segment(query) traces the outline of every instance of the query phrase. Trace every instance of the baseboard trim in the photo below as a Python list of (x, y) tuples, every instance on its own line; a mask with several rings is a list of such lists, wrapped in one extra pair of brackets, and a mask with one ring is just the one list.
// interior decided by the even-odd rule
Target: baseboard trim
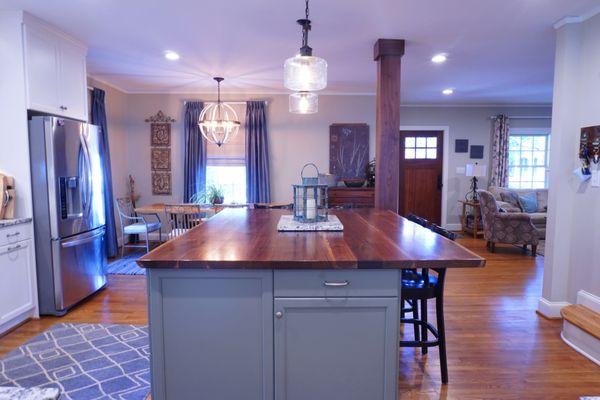
[(594, 311), (595, 312), (600, 314), (600, 297), (588, 292), (583, 290), (579, 290), (577, 294), (577, 304), (580, 304)]
[(560, 310), (565, 307), (571, 304), (567, 302), (552, 302), (542, 297), (539, 299), (537, 313), (547, 318), (552, 319), (561, 319)]
[[(600, 359), (596, 357), (580, 347), (572, 341), (565, 336), (565, 332), (564, 327), (561, 333), (561, 338), (565, 343), (576, 351), (596, 364), (600, 367)], [(586, 335), (593, 339), (597, 340), (590, 335), (589, 335), (573, 325), (571, 325), (572, 328), (579, 330), (581, 334)]]

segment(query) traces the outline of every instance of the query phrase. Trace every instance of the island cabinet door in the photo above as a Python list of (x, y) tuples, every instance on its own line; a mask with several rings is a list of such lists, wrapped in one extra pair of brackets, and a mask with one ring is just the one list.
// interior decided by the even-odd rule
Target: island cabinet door
[(274, 304), (275, 320), (274, 336), (275, 346), (275, 400), (287, 400), (326, 399), (331, 400), (396, 400), (397, 388), (398, 339), (398, 298), (275, 298)]
[(152, 400), (273, 400), (273, 307), (272, 270), (212, 270), (148, 269), (148, 281), (152, 382)]

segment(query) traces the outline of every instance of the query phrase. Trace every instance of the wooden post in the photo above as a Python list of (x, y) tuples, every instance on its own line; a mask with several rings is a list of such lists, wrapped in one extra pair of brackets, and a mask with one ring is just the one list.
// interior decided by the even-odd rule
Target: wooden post
[(397, 39), (378, 39), (374, 47), (374, 59), (377, 63), (376, 123), (376, 164), (375, 207), (399, 212), (399, 155), (400, 105), (401, 59), (404, 54), (405, 41)]

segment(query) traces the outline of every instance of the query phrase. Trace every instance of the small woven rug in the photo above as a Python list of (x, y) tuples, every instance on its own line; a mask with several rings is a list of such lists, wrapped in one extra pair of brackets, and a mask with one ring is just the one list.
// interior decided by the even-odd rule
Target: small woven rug
[(132, 400), (144, 400), (150, 391), (149, 341), (146, 327), (116, 324), (81, 324), (59, 323), (30, 340), (25, 344), (10, 352), (0, 360), (0, 386), (6, 386), (26, 388), (59, 388), (61, 400), (97, 399)]
[(131, 253), (122, 258), (117, 259), (109, 263), (107, 267), (107, 274), (124, 275), (145, 275), (145, 270), (137, 265), (136, 260), (145, 253), (137, 252), (135, 253)]

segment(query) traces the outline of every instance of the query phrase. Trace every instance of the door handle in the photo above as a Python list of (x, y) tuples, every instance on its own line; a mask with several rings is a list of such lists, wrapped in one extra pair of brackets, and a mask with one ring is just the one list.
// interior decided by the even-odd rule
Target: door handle
[(73, 239), (62, 243), (61, 245), (64, 249), (65, 248), (76, 246), (82, 244), (88, 243), (93, 241), (97, 238), (103, 236), (105, 233), (104, 229), (103, 231), (97, 233), (91, 236), (79, 239)]
[(442, 179), (442, 175), (441, 174), (437, 176), (437, 187), (440, 191), (442, 189), (443, 185)]
[(347, 280), (343, 280), (345, 281), (337, 282), (333, 282), (325, 281), (323, 282), (324, 286), (329, 287), (344, 287), (349, 285), (351, 283)]

